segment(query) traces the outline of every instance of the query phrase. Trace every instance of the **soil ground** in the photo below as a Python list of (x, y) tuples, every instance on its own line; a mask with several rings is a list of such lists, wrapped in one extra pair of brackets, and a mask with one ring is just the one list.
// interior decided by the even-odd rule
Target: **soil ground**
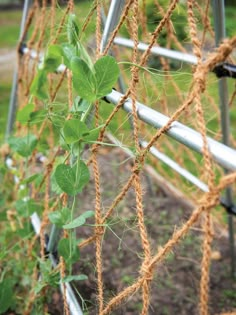
[[(157, 267), (154, 279), (152, 283), (150, 315), (185, 314), (198, 314), (198, 305), (200, 270), (202, 233), (200, 226), (196, 225), (160, 266)], [(103, 269), (105, 301), (107, 301), (128, 285), (132, 284), (139, 275), (139, 269), (143, 256), (136, 214), (135, 199), (135, 194), (132, 188), (115, 210), (114, 214), (107, 227), (103, 242)], [(153, 253), (169, 239), (175, 229), (183, 223), (189, 216), (193, 209), (187, 206), (185, 200), (177, 199), (170, 195), (151, 177), (143, 172), (142, 176), (143, 190), (143, 201), (145, 216), (145, 221)], [(236, 311), (236, 282), (231, 275), (229, 244), (226, 229), (218, 224), (215, 227), (215, 232), (213, 245), (210, 278), (210, 314), (217, 314)], [(101, 181), (102, 203), (103, 210), (107, 209), (116, 195), (128, 178), (133, 162), (118, 148), (103, 151), (99, 158)], [(97, 291), (96, 282), (95, 248), (92, 244), (81, 250), (81, 261), (75, 268), (74, 272), (88, 275), (88, 281), (75, 283), (77, 288), (86, 303), (87, 313), (93, 315), (98, 314), (96, 296)], [(134, 315), (139, 314), (142, 307), (141, 299), (139, 293), (135, 295), (111, 313), (115, 315)], [(94, 209), (93, 203), (95, 192), (92, 182), (81, 197), (78, 203), (79, 212)], [(77, 231), (78, 238), (89, 236), (91, 232), (91, 227), (84, 227)]]

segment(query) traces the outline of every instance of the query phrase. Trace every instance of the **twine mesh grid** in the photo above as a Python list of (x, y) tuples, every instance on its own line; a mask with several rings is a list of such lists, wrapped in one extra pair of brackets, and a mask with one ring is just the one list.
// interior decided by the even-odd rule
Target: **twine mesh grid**
[[(177, 244), (182, 241), (196, 223), (201, 224), (202, 232), (202, 247), (201, 272), (199, 290), (199, 314), (205, 315), (209, 314), (208, 306), (209, 294), (208, 294), (211, 247), (213, 237), (212, 212), (219, 203), (221, 194), (227, 186), (235, 183), (236, 172), (225, 175), (222, 170), (213, 160), (208, 147), (207, 135), (217, 140), (221, 140), (220, 115), (217, 98), (213, 95), (210, 87), (216, 83), (216, 77), (211, 72), (217, 64), (233, 58), (233, 51), (236, 45), (236, 37), (225, 39), (216, 50), (213, 43), (214, 32), (211, 25), (209, 1), (199, 3), (193, 0), (187, 0), (184, 8), (175, 0), (166, 5), (164, 1), (127, 0), (117, 25), (110, 37), (104, 51), (99, 51), (102, 35), (102, 6), (106, 12), (110, 1), (97, 1), (92, 2), (89, 14), (85, 17), (81, 27), (81, 39), (91, 25), (96, 29), (88, 44), (93, 60), (112, 52), (119, 64), (123, 78), (127, 86), (125, 94), (114, 108), (110, 106), (110, 112), (104, 115), (103, 107), (108, 105), (103, 101), (97, 101), (94, 107), (94, 121), (97, 126), (103, 124), (96, 143), (86, 152), (86, 162), (92, 170), (95, 190), (93, 203), (95, 214), (91, 235), (87, 237), (78, 245), (81, 249), (93, 243), (95, 248), (97, 287), (97, 314), (101, 315), (110, 314), (137, 294), (141, 296), (142, 304), (140, 314), (144, 315), (149, 313), (151, 283), (158, 270), (158, 266), (162, 264)], [(135, 213), (142, 251), (138, 278), (114, 296), (107, 298), (103, 281), (103, 246), (106, 235), (105, 223), (116, 215), (116, 209), (131, 189), (135, 192)], [(48, 45), (64, 42), (68, 15), (76, 11), (73, 1), (68, 1), (65, 7), (59, 8), (54, 0), (41, 2), (35, 0), (29, 12), (23, 37), (28, 32), (27, 48), (37, 51), (37, 56), (33, 61), (29, 53), (19, 57), (18, 101), (20, 110), (33, 101), (36, 110), (46, 107), (39, 99), (31, 97), (30, 88), (38, 69), (40, 54), (46, 50)], [(158, 251), (150, 245), (149, 233), (145, 223), (145, 218), (148, 213), (143, 201), (142, 175), (144, 166), (147, 161), (155, 167), (157, 171), (169, 181), (181, 188), (184, 193), (196, 203), (196, 207), (187, 220), (177, 227), (173, 227), (173, 235)], [(32, 184), (30, 197), (36, 200), (44, 198), (44, 208), (40, 232), (40, 256), (45, 260), (45, 232), (51, 227), (47, 214), (69, 204), (67, 193), (55, 197), (51, 191), (51, 177), (59, 156), (66, 159), (68, 153), (60, 148), (60, 142), (54, 138), (52, 125), (45, 120), (39, 125), (30, 127), (38, 139), (47, 139), (46, 159), (40, 171), (43, 175), (41, 182), (37, 187)], [(116, 127), (116, 136), (124, 146), (131, 146), (135, 155), (126, 181), (119, 186), (119, 190), (109, 206), (103, 207), (102, 186), (100, 175), (102, 165), (98, 164), (99, 156), (105, 146), (106, 133), (113, 123)], [(61, 74), (48, 74), (49, 94), (47, 106), (52, 108), (63, 101), (70, 110), (77, 93), (72, 88), (72, 72), (66, 68)], [(182, 180), (180, 176), (164, 168), (162, 164), (149, 155), (149, 149), (154, 146), (191, 171), (208, 185), (209, 191), (204, 193)], [(200, 132), (203, 140), (202, 156), (197, 155), (183, 145), (177, 143), (165, 135), (175, 119)], [(162, 57), (151, 57), (151, 48), (155, 45), (178, 50), (182, 52), (191, 51), (197, 58), (196, 66), (186, 66), (181, 63), (174, 63)], [(169, 120), (165, 126), (156, 131), (139, 120), (136, 101), (141, 102), (168, 116)], [(114, 37), (123, 33), (133, 41), (133, 49), (124, 49), (113, 44)], [(184, 22), (185, 39), (180, 41), (176, 19), (181, 10), (185, 10), (187, 18)], [(129, 117), (122, 112), (122, 105), (128, 97), (132, 103), (132, 128), (127, 128)], [(36, 297), (35, 291), (31, 290), (27, 301), (24, 314), (30, 314)], [(28, 162), (30, 170), (36, 169), (38, 153), (35, 149)], [(29, 129), (17, 122), (15, 131), (18, 136), (26, 135)], [(62, 279), (66, 276), (65, 262), (61, 256), (58, 265)], [(29, 258), (37, 240), (37, 236), (28, 242), (28, 252)], [(138, 50), (138, 44), (141, 40), (149, 46), (143, 53)], [(24, 179), (23, 161), (16, 160), (20, 175)], [(235, 87), (231, 86), (230, 107), (235, 102)], [(65, 296), (66, 287), (64, 284), (64, 312), (69, 315), (69, 308)], [(150, 21), (148, 13), (154, 9), (156, 21)], [(37, 281), (37, 270), (32, 276), (32, 287)], [(140, 137), (148, 143), (143, 149), (139, 142)], [(232, 134), (231, 143), (235, 147), (235, 140)], [(69, 236), (64, 230), (64, 238)], [(84, 15), (78, 10), (77, 15)], [(69, 113), (66, 119), (70, 119)]]

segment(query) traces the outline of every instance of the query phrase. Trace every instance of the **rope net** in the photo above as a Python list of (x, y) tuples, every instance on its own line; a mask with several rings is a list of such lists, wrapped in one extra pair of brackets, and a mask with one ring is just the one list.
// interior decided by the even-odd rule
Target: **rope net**
[[(15, 126), (15, 135), (22, 138), (30, 134), (35, 135), (38, 143), (27, 160), (13, 152), (7, 150), (7, 155), (11, 152), (15, 167), (19, 180), (14, 186), (13, 194), (19, 195), (19, 183), (33, 174), (40, 173), (37, 181), (28, 182), (30, 199), (44, 204), (41, 213), (40, 249), (37, 236), (23, 242), (27, 249), (29, 259), (36, 262), (35, 253), (40, 251), (40, 262), (45, 260), (46, 235), (50, 230), (49, 215), (66, 207), (71, 208), (72, 198), (66, 193), (55, 187), (55, 170), (60, 162), (68, 166), (73, 162), (73, 155), (82, 154), (82, 158), (90, 170), (90, 191), (85, 190), (75, 198), (75, 213), (82, 214), (86, 200), (90, 198), (90, 209), (96, 212), (87, 229), (77, 229), (75, 233), (82, 239), (78, 244), (82, 256), (88, 246), (94, 246), (96, 252), (89, 263), (95, 265), (97, 293), (92, 312), (100, 315), (111, 314), (118, 314), (120, 307), (126, 315), (125, 303), (139, 301), (139, 313), (143, 315), (153, 312), (150, 307), (152, 291), (152, 282), (158, 282), (158, 274), (160, 267), (170, 256), (177, 244), (182, 242), (197, 225), (202, 234), (201, 255), (199, 259), (199, 301), (196, 307), (201, 315), (209, 315), (209, 271), (211, 260), (211, 246), (214, 235), (213, 228), (213, 217), (222, 216), (223, 211), (218, 211), (221, 197), (226, 187), (235, 183), (236, 172), (224, 174), (222, 168), (215, 163), (208, 148), (207, 135), (219, 142), (222, 137), (220, 122), (219, 100), (216, 94), (217, 80), (212, 71), (219, 63), (233, 60), (233, 51), (236, 45), (236, 37), (228, 38), (215, 48), (209, 1), (198, 2), (193, 0), (181, 1), (149, 1), (127, 0), (116, 25), (102, 53), (100, 49), (103, 29), (102, 12), (108, 13), (110, 1), (92, 1), (89, 11), (85, 14), (72, 1), (68, 1), (65, 6), (59, 7), (56, 1), (35, 0), (29, 12), (23, 36), (19, 44), (21, 46), (27, 33), (27, 46), (30, 52), (18, 56), (19, 71), (18, 86), (18, 111), (20, 112), (32, 105), (32, 110), (37, 120), (36, 124), (23, 124), (17, 119)], [(74, 152), (72, 156), (68, 148), (61, 145), (60, 138), (55, 131), (63, 128), (65, 122), (75, 118), (75, 102), (77, 93), (73, 86), (73, 72), (67, 67), (61, 73), (50, 72), (46, 76), (48, 90), (46, 99), (42, 100), (32, 94), (32, 85), (40, 69), (41, 57), (51, 45), (59, 45), (67, 41), (68, 19), (73, 12), (78, 17), (80, 31), (77, 39), (83, 43), (93, 62), (111, 53), (119, 64), (120, 71), (125, 88), (124, 95), (115, 107), (102, 99), (94, 101), (92, 113), (89, 117), (88, 123), (100, 128), (95, 142), (89, 146), (85, 146), (82, 153)], [(145, 205), (145, 190), (143, 180), (147, 164), (152, 165), (159, 174), (181, 190), (186, 199), (194, 201), (195, 209), (186, 216), (178, 220), (179, 224), (173, 227), (173, 233), (160, 247), (157, 239), (154, 245), (148, 229), (149, 208)], [(118, 218), (128, 230), (128, 216), (134, 217), (135, 232), (139, 237), (138, 273), (134, 279), (111, 296), (106, 290), (103, 277), (108, 261), (103, 260), (104, 247), (109, 246), (109, 239), (113, 222)], [(198, 131), (201, 135), (203, 143), (201, 156), (166, 135), (171, 125), (176, 120)], [(209, 192), (203, 192), (149, 154), (149, 150), (153, 145), (204, 182), (208, 186)], [(120, 165), (124, 164), (126, 176), (120, 180), (117, 173), (117, 179), (110, 179), (115, 185), (109, 197), (104, 190), (106, 186), (107, 174), (104, 178), (104, 157), (114, 159), (114, 150), (118, 150), (123, 160)], [(136, 100), (166, 115), (169, 119), (166, 125), (157, 130), (139, 120)], [(193, 54), (197, 59), (197, 64), (193, 66), (159, 56), (152, 56), (151, 49), (154, 45)], [(32, 287), (22, 314), (31, 314), (35, 301), (47, 293), (42, 290), (39, 295), (34, 288), (38, 278), (37, 265), (32, 276)], [(114, 44), (114, 39), (117, 35), (132, 39), (133, 49), (122, 47)], [(57, 267), (62, 279), (71, 274), (64, 257), (61, 256)], [(29, 218), (17, 218), (17, 209), (13, 208), (13, 215), (9, 215), (9, 221), (14, 225), (24, 224)], [(117, 148), (113, 150), (110, 133), (120, 142), (116, 146), (130, 150), (132, 154), (128, 157)], [(132, 113), (128, 115), (121, 108), (127, 97), (132, 101)], [(128, 214), (122, 205), (132, 192), (133, 205)], [(230, 82), (229, 106), (231, 111), (235, 97), (235, 86)], [(64, 283), (64, 313), (69, 315), (69, 307), (65, 297), (66, 287)], [(142, 53), (138, 48), (139, 41), (147, 44), (147, 49)], [(64, 229), (63, 237), (70, 240), (71, 234), (70, 230)], [(229, 142), (235, 147), (235, 135), (233, 131)], [(36, 56), (33, 60), (30, 55), (31, 50), (36, 50)], [(140, 138), (148, 143), (145, 147), (140, 146)], [(133, 277), (132, 275), (123, 275), (121, 265), (120, 276)], [(111, 248), (111, 261), (115, 250)], [(154, 314), (159, 313), (153, 304)], [(116, 90), (121, 89), (117, 83)]]

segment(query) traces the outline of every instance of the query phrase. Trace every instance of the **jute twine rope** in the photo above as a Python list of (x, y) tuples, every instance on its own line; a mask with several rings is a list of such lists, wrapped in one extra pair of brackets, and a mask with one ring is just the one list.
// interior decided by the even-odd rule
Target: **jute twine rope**
[[(99, 315), (109, 314), (132, 295), (139, 291), (142, 295), (142, 315), (147, 315), (150, 302), (150, 285), (156, 268), (189, 231), (196, 222), (203, 216), (203, 226), (204, 236), (202, 250), (203, 254), (201, 265), (200, 298), (199, 307), (201, 315), (208, 315), (208, 291), (211, 244), (213, 236), (211, 213), (212, 208), (219, 204), (219, 195), (225, 187), (235, 182), (236, 178), (236, 173), (220, 177), (218, 186), (214, 183), (215, 176), (207, 141), (207, 131), (201, 97), (206, 89), (207, 74), (219, 63), (227, 59), (236, 45), (236, 37), (224, 41), (216, 51), (208, 56), (203, 63), (202, 58), (202, 48), (205, 41), (207, 32), (213, 35), (208, 16), (209, 2), (208, 0), (203, 11), (195, 0), (187, 0), (187, 11), (189, 31), (194, 53), (198, 60), (197, 66), (194, 70), (192, 85), (187, 95), (183, 96), (180, 89), (171, 76), (169, 63), (161, 57), (160, 62), (166, 74), (165, 80), (170, 80), (175, 94), (181, 105), (170, 117), (166, 125), (158, 130), (154, 134), (148, 131), (149, 139), (147, 147), (141, 151), (139, 144), (140, 125), (138, 119), (137, 97), (139, 90), (140, 66), (146, 66), (152, 48), (157, 43), (162, 30), (166, 28), (168, 35), (166, 46), (170, 49), (173, 42), (181, 51), (185, 51), (175, 35), (171, 17), (178, 3), (178, 0), (173, 0), (166, 10), (155, 0), (155, 4), (160, 12), (161, 20), (152, 34), (148, 35), (145, 12), (140, 12), (139, 0), (127, 0), (119, 22), (112, 34), (103, 53), (100, 52), (101, 34), (101, 1), (95, 0), (93, 5), (83, 25), (82, 32), (86, 29), (94, 13), (96, 12), (96, 58), (107, 54), (115, 37), (124, 23), (129, 17), (129, 28), (134, 44), (132, 55), (131, 78), (127, 91), (105, 122), (98, 139), (99, 144), (93, 145), (90, 159), (87, 165), (91, 163), (94, 176), (95, 192), (95, 226), (93, 235), (79, 244), (80, 249), (94, 241), (96, 248), (96, 262), (98, 301), (98, 311)], [(209, 192), (204, 194), (189, 218), (184, 224), (174, 231), (172, 236), (163, 247), (153, 254), (151, 250), (145, 223), (143, 204), (143, 191), (140, 175), (150, 148), (168, 131), (174, 121), (187, 114), (191, 106), (197, 118), (197, 127), (203, 139), (203, 164), (202, 171), (209, 188)], [(131, 285), (124, 289), (108, 301), (104, 301), (102, 242), (105, 231), (106, 222), (112, 215), (115, 209), (124, 198), (131, 187), (134, 187), (139, 232), (143, 251), (143, 258), (138, 279)], [(123, 104), (129, 96), (131, 96), (133, 124), (133, 139), (136, 155), (131, 174), (104, 214), (102, 211), (102, 206), (100, 173), (98, 161), (98, 151), (108, 126)], [(50, 42), (55, 44), (63, 30), (66, 19), (69, 13), (73, 13), (74, 5), (73, 1), (68, 1), (67, 6), (56, 30), (52, 29), (55, 23), (55, 9), (56, 1), (51, 0), (50, 19), (47, 19), (46, 0), (44, 0), (40, 9), (39, 1), (35, 0), (34, 5), (35, 11), (30, 11), (24, 33), (25, 35), (35, 19), (35, 24), (29, 43), (30, 47), (35, 45), (37, 52), (41, 49), (45, 40), (45, 27), (50, 21)], [(33, 188), (32, 197), (37, 198), (43, 185), (45, 185), (44, 208), (40, 233), (40, 252), (42, 260), (44, 260), (45, 240), (45, 228), (48, 223), (48, 213), (57, 210), (61, 205), (66, 207), (68, 203), (68, 196), (63, 192), (50, 208), (50, 178), (56, 158), (60, 152), (60, 146), (50, 154), (39, 188)], [(69, 108), (73, 106), (72, 73), (66, 69), (56, 84), (52, 81), (54, 76), (50, 76), (50, 102), (54, 102), (64, 80), (67, 79), (68, 99)], [(28, 101), (30, 85), (35, 74), (36, 61), (33, 70), (29, 71), (29, 55), (20, 64), (20, 83), (23, 89), (22, 96), (24, 102)], [(141, 17), (143, 32), (149, 39), (148, 49), (138, 59), (138, 17)], [(201, 40), (199, 40), (195, 14), (198, 10), (204, 26)], [(24, 314), (30, 314), (36, 297), (32, 290), (27, 303), (27, 309)], [(65, 262), (61, 256), (59, 268), (62, 280), (66, 275), (66, 269)], [(66, 298), (66, 287), (63, 283), (63, 294), (64, 312), (68, 315), (69, 310)], [(95, 102), (95, 125), (99, 126), (99, 102)], [(45, 120), (37, 133), (38, 139), (40, 139), (47, 124)], [(37, 239), (36, 236), (29, 244), (27, 252), (31, 253)], [(167, 99), (163, 97), (163, 108), (168, 112)], [(36, 158), (36, 150), (29, 161), (34, 165)], [(9, 221), (14, 224), (13, 214), (9, 212)], [(142, 10), (146, 9), (146, 1), (142, 0)], [(65, 152), (65, 160), (68, 164), (69, 153)], [(37, 280), (37, 268), (32, 279)], [(232, 103), (235, 96), (234, 92), (230, 102)], [(182, 157), (175, 156), (182, 163)], [(64, 237), (68, 238), (68, 233), (64, 232)], [(65, 119), (71, 119), (70, 115)]]

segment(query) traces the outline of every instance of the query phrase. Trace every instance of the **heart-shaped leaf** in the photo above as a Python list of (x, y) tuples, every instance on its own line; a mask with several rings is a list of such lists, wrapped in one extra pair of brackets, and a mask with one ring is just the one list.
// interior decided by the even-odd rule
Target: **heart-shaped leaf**
[(0, 282), (0, 314), (1, 314), (5, 313), (12, 304), (14, 299), (14, 293), (13, 288), (14, 284), (12, 280), (10, 279), (4, 279), (4, 280)]
[(98, 99), (110, 93), (117, 80), (119, 76), (119, 68), (116, 61), (113, 57), (109, 56), (104, 56), (97, 60), (97, 61), (94, 65), (95, 76), (96, 80), (96, 99)]
[(83, 134), (87, 134), (89, 133), (89, 129), (87, 128), (86, 124), (80, 121), (75, 119), (71, 119), (66, 121), (63, 129), (64, 135), (66, 142), (66, 143), (70, 144), (81, 140), (83, 136)]
[(67, 264), (72, 264), (76, 262), (77, 262), (80, 257), (80, 252), (78, 247), (74, 238), (70, 239), (64, 238), (65, 239), (61, 239), (58, 244), (58, 249), (59, 255), (63, 257), (65, 260)]
[(47, 91), (47, 74), (45, 70), (44, 69), (40, 69), (42, 70), (39, 70), (36, 76), (35, 76), (30, 88), (30, 91), (33, 95), (42, 100), (47, 99), (48, 96)]
[(95, 77), (92, 71), (86, 63), (86, 62), (81, 59), (77, 57), (73, 57), (71, 61), (71, 68), (73, 75), (73, 84), (76, 91), (80, 97), (90, 102), (92, 102), (97, 99), (96, 98), (96, 82)]
[(59, 227), (61, 227), (67, 223), (70, 217), (71, 213), (70, 209), (65, 207), (66, 208), (63, 208), (59, 211), (50, 212), (48, 216), (50, 221), (54, 224)]
[(21, 124), (25, 124), (29, 123), (30, 118), (30, 114), (33, 112), (34, 108), (35, 105), (33, 104), (27, 104), (24, 108), (19, 111), (18, 110), (17, 117), (17, 122), (18, 120)]
[(33, 151), (37, 144), (37, 140), (38, 141), (35, 135), (29, 134), (26, 136), (21, 138), (19, 137), (13, 137), (9, 138), (8, 142), (11, 149), (19, 154), (24, 157), (26, 157), (32, 154)]
[(88, 183), (89, 179), (89, 172), (88, 168), (85, 164), (84, 162), (80, 161), (78, 162), (77, 162), (75, 166), (71, 167), (68, 165), (62, 164), (58, 165), (55, 172), (55, 176), (58, 186), (65, 192), (69, 195), (73, 196), (82, 191), (83, 187)]

